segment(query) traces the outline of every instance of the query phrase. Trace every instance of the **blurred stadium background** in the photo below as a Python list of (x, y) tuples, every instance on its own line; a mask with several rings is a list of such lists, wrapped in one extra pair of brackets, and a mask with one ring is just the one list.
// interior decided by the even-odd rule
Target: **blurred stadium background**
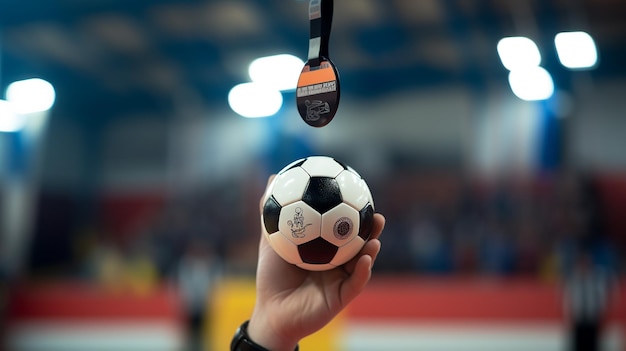
[[(378, 210), (388, 218), (374, 279), (365, 293), (328, 328), (303, 342), (302, 349), (351, 350), (566, 350), (569, 342), (568, 312), (563, 303), (563, 281), (573, 268), (578, 253), (584, 250), (613, 282), (603, 323), (602, 343), (606, 351), (626, 349), (626, 315), (624, 288), (626, 233), (626, 3), (618, 0), (444, 0), (336, 0), (330, 53), (341, 74), (341, 104), (335, 120), (321, 130), (308, 127), (297, 114), (294, 91), (284, 91), (282, 107), (269, 118), (245, 119), (231, 109), (228, 99), (230, 88), (249, 81), (248, 64), (258, 57), (287, 53), (305, 60), (308, 48), (308, 1), (287, 0), (56, 0), (0, 0), (0, 87), (3, 94), (12, 82), (41, 77), (54, 86), (55, 100), (51, 109), (0, 115), (0, 197), (0, 341), (7, 350), (188, 350), (202, 339), (205, 350), (223, 350), (251, 307), (259, 228), (258, 202), (268, 176), (298, 157), (317, 153), (337, 157), (358, 170), (369, 182)], [(525, 101), (515, 95), (497, 49), (500, 38), (522, 35), (534, 40), (541, 55), (540, 65), (549, 73), (555, 90), (539, 100)], [(594, 39), (598, 62), (586, 69), (567, 69), (556, 54), (555, 35), (572, 31), (585, 31)], [(34, 90), (27, 90), (26, 104), (35, 104)], [(18, 118), (20, 129), (5, 125), (9, 118)], [(199, 338), (192, 337), (192, 325), (199, 325)]]

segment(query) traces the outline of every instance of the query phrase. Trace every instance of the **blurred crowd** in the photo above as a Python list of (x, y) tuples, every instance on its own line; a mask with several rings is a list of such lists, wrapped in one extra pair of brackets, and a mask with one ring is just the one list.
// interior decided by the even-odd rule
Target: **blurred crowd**
[(596, 263), (616, 272), (621, 269), (623, 248), (615, 232), (609, 229), (600, 187), (592, 177), (567, 173), (533, 177), (501, 178), (497, 180), (470, 179), (450, 173), (433, 172), (429, 174), (410, 175), (389, 185), (379, 198), (388, 216), (384, 250), (378, 267), (386, 271), (405, 271), (439, 275), (472, 274), (503, 276), (524, 276), (545, 279), (556, 279), (570, 271), (576, 255), (584, 251), (592, 255)]
[[(615, 229), (607, 225), (607, 212), (602, 193), (593, 177), (567, 173), (529, 178), (501, 178), (497, 181), (469, 177), (451, 172), (428, 171), (398, 174), (393, 181), (371, 181), (370, 185), (375, 199), (376, 210), (386, 215), (387, 223), (383, 239), (384, 247), (377, 263), (376, 270), (386, 273), (413, 273), (425, 275), (462, 275), (521, 276), (555, 280), (567, 272), (575, 260), (575, 255), (583, 250), (591, 254), (596, 264), (620, 274), (624, 267), (624, 243)], [(219, 265), (220, 271), (230, 274), (254, 274), (259, 228), (258, 199), (266, 184), (260, 182), (232, 180), (233, 184), (224, 184), (165, 200), (162, 206), (120, 233), (113, 234), (107, 231), (106, 221), (90, 234), (80, 233), (76, 237), (82, 244), (75, 246), (82, 248), (75, 257), (79, 273), (86, 278), (98, 276), (106, 281), (113, 271), (111, 261), (132, 262), (136, 270), (156, 281), (177, 279), (181, 263), (188, 256), (197, 256)]]
[[(606, 199), (611, 187), (600, 187), (598, 177), (572, 173), (554, 173), (543, 176), (482, 178), (449, 171), (395, 172), (393, 181), (386, 177), (368, 180), (374, 197), (376, 210), (384, 214), (387, 220), (383, 238), (383, 248), (376, 265), (378, 272), (445, 276), (460, 275), (520, 276), (557, 280), (572, 267), (576, 254), (583, 250), (591, 254), (595, 263), (616, 274), (624, 273), (625, 237), (612, 225), (608, 215), (618, 213), (625, 199), (610, 204)], [(44, 223), (33, 240), (27, 275), (31, 277), (61, 277), (97, 281), (109, 287), (126, 286), (142, 292), (162, 283), (183, 283), (182, 270), (195, 266), (186, 263), (203, 261), (212, 267), (202, 273), (213, 278), (222, 274), (254, 275), (259, 234), (259, 199), (265, 187), (265, 180), (252, 174), (240, 179), (234, 178), (216, 185), (171, 196), (158, 196), (147, 205), (129, 195), (108, 206), (103, 206), (99, 217), (89, 222), (74, 221), (62, 228), (55, 228), (53, 223)], [(39, 212), (40, 221), (49, 212), (57, 214), (64, 210), (58, 201), (45, 201)], [(56, 233), (66, 228), (68, 233)]]

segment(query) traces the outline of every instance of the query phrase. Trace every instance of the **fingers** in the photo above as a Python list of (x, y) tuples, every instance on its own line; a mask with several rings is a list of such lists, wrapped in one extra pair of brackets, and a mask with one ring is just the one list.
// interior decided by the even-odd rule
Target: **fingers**
[(375, 239), (368, 241), (364, 246), (360, 254), (363, 255), (367, 255), (371, 257), (372, 257), (372, 263), (374, 263), (379, 253), (381, 248), (381, 244), (380, 240), (376, 239)]
[(368, 255), (372, 257), (372, 266), (375, 261), (380, 251), (381, 247), (381, 243), (379, 239), (381, 235), (385, 225), (386, 220), (384, 216), (377, 212), (374, 216), (374, 225), (370, 237), (362, 249), (361, 254)]
[(340, 291), (340, 302), (342, 307), (346, 306), (351, 301), (362, 292), (371, 277), (371, 271), (373, 260), (371, 256), (367, 255), (361, 255), (356, 262), (354, 270), (350, 276), (344, 281)]
[(372, 239), (377, 239), (381, 235), (385, 225), (386, 221), (385, 217), (383, 215), (379, 213), (375, 213), (374, 216), (374, 223), (370, 237), (370, 241)]
[(263, 224), (261, 224), (261, 231), (259, 249), (260, 251), (264, 250), (266, 246), (267, 247), (270, 246)]
[(371, 277), (373, 265), (381, 249), (381, 241), (378, 239), (382, 231), (385, 221), (384, 216), (377, 214), (375, 216), (375, 224), (371, 238), (367, 241), (362, 249), (355, 259), (346, 264), (345, 269), (350, 275), (343, 284), (340, 295), (342, 306), (346, 306), (351, 301), (362, 292)]

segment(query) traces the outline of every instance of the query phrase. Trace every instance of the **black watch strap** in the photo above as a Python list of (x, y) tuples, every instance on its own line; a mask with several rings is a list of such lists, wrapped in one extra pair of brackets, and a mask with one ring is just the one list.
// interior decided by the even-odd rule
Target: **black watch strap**
[[(270, 351), (262, 346), (257, 344), (250, 338), (247, 332), (249, 321), (245, 321), (237, 330), (231, 342), (230, 351)], [(300, 350), (297, 345), (295, 351)]]

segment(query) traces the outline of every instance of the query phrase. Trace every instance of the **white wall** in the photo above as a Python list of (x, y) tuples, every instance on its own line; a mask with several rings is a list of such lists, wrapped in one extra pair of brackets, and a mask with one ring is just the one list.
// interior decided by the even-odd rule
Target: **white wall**
[(573, 99), (573, 112), (571, 124), (572, 155), (577, 166), (586, 168), (616, 170), (626, 170), (626, 83), (619, 81), (595, 84), (582, 92)]

